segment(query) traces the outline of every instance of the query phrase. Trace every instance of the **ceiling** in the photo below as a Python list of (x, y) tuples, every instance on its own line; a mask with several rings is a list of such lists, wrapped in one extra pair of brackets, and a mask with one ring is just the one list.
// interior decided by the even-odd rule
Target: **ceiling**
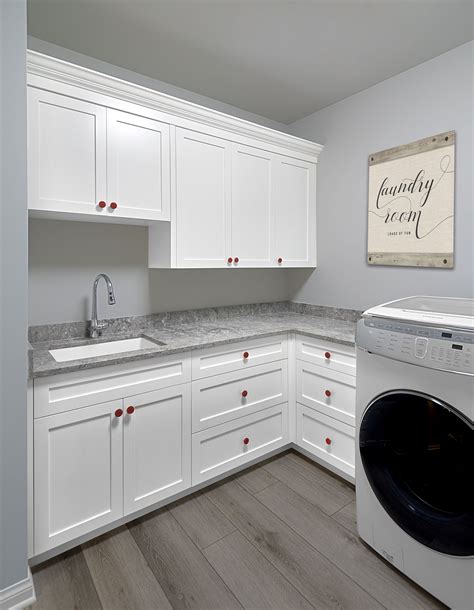
[(33, 36), (139, 73), (233, 105), (276, 121), (287, 124), (473, 39), (473, 4), (470, 0), (94, 0), (28, 0), (28, 33)]

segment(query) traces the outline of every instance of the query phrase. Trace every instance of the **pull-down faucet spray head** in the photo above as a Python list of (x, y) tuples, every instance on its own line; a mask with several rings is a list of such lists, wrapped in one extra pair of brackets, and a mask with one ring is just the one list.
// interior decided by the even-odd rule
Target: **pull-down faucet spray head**
[(92, 304), (92, 310), (90, 332), (91, 338), (97, 338), (101, 335), (101, 330), (107, 326), (106, 322), (99, 323), (97, 317), (97, 286), (102, 278), (106, 283), (108, 298), (108, 304), (113, 306), (116, 302), (113, 286), (109, 276), (101, 272), (96, 278), (93, 285)]

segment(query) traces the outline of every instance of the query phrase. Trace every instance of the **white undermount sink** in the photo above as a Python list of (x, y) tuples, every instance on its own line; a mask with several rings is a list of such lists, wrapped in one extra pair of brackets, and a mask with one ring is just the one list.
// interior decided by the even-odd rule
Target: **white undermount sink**
[(72, 347), (68, 348), (63, 348), (51, 350), (49, 352), (57, 362), (63, 362), (81, 359), (85, 359), (107, 355), (112, 355), (126, 352), (137, 351), (151, 348), (155, 348), (159, 345), (164, 345), (163, 343), (152, 341), (142, 337), (112, 341)]

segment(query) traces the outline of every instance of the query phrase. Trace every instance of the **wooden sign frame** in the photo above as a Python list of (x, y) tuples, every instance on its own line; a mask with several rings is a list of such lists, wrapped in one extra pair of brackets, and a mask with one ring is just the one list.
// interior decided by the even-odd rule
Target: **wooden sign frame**
[(369, 155), (368, 236), (368, 249), (367, 262), (371, 265), (387, 265), (450, 268), (454, 267), (454, 209), (455, 131), (451, 131)]

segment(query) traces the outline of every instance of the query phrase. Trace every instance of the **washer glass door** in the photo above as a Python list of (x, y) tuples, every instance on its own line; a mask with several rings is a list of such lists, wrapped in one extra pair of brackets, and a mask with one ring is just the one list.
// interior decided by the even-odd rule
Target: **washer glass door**
[(443, 553), (458, 556), (474, 556), (474, 424), (450, 406), (426, 395), (404, 391), (386, 393), (373, 401), (366, 410), (361, 423), (359, 441), (360, 452), (364, 469), (374, 493), (392, 519), (408, 534), (426, 546)]

